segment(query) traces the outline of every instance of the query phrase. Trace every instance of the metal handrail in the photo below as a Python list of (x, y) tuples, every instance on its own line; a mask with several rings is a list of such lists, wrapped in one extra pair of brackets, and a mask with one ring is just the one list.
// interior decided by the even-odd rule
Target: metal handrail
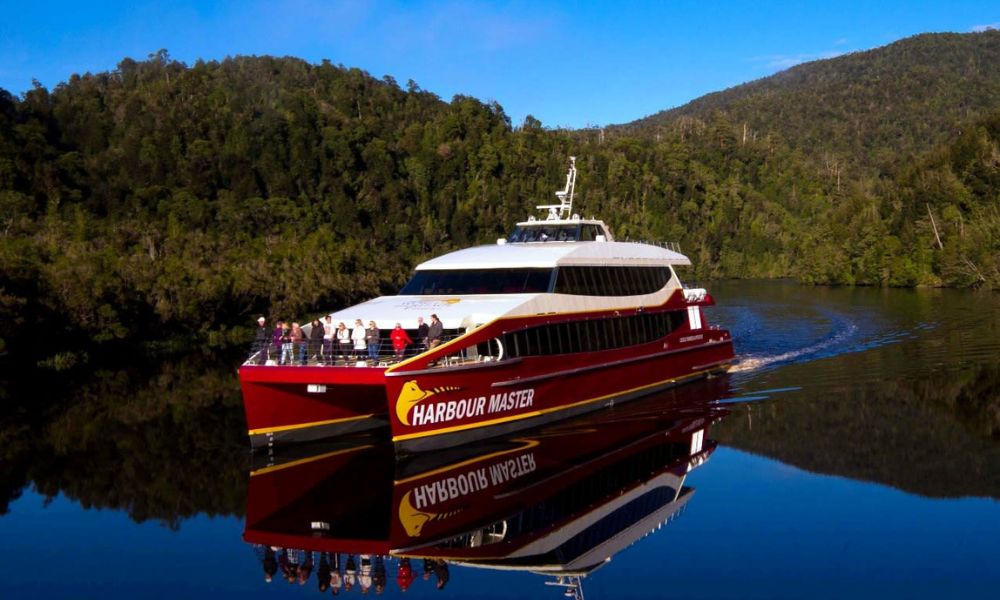
[(640, 240), (633, 240), (626, 237), (625, 242), (649, 245), (669, 250), (677, 253), (682, 254), (679, 242), (671, 241)]
[[(383, 336), (377, 350), (371, 354), (366, 344), (365, 350), (355, 349), (353, 340), (348, 344), (341, 344), (335, 339), (331, 345), (324, 344), (325, 340), (307, 340), (303, 342), (277, 345), (269, 339), (261, 349), (256, 342), (251, 346), (248, 358), (242, 365), (249, 366), (316, 366), (339, 367), (385, 367), (422, 354), (431, 350), (418, 341), (406, 347), (401, 355), (397, 355), (390, 339)], [(461, 336), (464, 332), (442, 335), (442, 344)], [(284, 349), (285, 345), (291, 345), (290, 349)]]

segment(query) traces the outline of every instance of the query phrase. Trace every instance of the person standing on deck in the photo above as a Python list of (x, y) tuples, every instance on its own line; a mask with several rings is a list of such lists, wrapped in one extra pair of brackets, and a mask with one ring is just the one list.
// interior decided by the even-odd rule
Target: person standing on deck
[(328, 315), (324, 319), (324, 323), (323, 327), (324, 331), (323, 340), (323, 362), (327, 365), (332, 365), (334, 361), (334, 342), (336, 329), (332, 321), (332, 316)]
[(431, 314), (431, 323), (428, 329), (428, 348), (432, 349), (438, 346), (442, 342), (443, 330), (443, 325), (436, 314)]
[(261, 316), (257, 319), (258, 325), (255, 337), (252, 356), (256, 353), (256, 364), (260, 365), (265, 364), (268, 357), (268, 353), (271, 337), (271, 332), (267, 329), (265, 317)]
[(272, 346), (273, 356), (277, 357), (279, 362), (283, 343), (282, 339), (284, 330), (284, 322), (281, 320), (277, 320), (275, 329), (272, 334)]
[(293, 341), (291, 336), (292, 332), (291, 327), (286, 324), (282, 323), (280, 342), (281, 351), (281, 355), (279, 363), (283, 365), (292, 364), (293, 360)]
[(338, 325), (335, 335), (337, 342), (339, 355), (346, 365), (348, 363), (351, 349), (351, 331), (347, 329), (345, 323), (341, 322)]
[(354, 328), (351, 335), (351, 338), (354, 344), (354, 351), (355, 359), (358, 361), (364, 360), (366, 347), (366, 332), (361, 319), (356, 319)]
[(311, 324), (311, 328), (309, 334), (309, 342), (308, 359), (315, 361), (316, 364), (321, 364), (322, 360), (321, 351), (324, 342), (325, 330), (319, 319), (314, 319)]
[(390, 335), (395, 356), (398, 358), (402, 358), (405, 352), (406, 347), (414, 343), (407, 333), (401, 326), (401, 324), (397, 322)]
[(377, 364), (381, 341), (380, 338), (380, 331), (374, 321), (369, 321), (369, 326), (366, 332), (365, 338), (367, 346), (369, 359), (371, 360), (373, 365)]
[(307, 339), (304, 331), (303, 331), (298, 323), (292, 323), (291, 338), (296, 350), (296, 357), (301, 365), (306, 365), (306, 351)]
[(417, 318), (417, 342), (418, 346), (417, 353), (428, 350), (428, 336), (429, 328), (422, 316)]

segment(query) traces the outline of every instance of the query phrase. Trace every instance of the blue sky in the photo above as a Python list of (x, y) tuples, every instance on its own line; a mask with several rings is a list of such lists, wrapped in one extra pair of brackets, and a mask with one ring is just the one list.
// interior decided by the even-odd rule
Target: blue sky
[(109, 71), (124, 57), (143, 58), (161, 48), (185, 63), (240, 54), (286, 55), (359, 67), (378, 77), (391, 74), (402, 86), (410, 79), (447, 100), (457, 93), (499, 102), (516, 124), (530, 113), (548, 126), (580, 127), (630, 121), (714, 91), (774, 73), (797, 63), (875, 47), (921, 32), (968, 32), (988, 27), (1000, 28), (1000, 0), (925, 2), (918, 1), (822, 2), (545, 2), (396, 1), (246, 0), (239, 2), (196, 2), (191, 0), (112, 2), (21, 2), (3, 1), (0, 25), (0, 87), (19, 95), (31, 87), (33, 78), (51, 88), (75, 73)]

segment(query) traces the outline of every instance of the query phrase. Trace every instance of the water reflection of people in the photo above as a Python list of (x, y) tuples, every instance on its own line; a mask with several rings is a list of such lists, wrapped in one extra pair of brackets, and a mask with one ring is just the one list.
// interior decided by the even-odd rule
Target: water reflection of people
[(331, 593), (334, 595), (339, 595), (343, 582), (343, 577), (341, 572), (340, 553), (331, 553), (330, 581)]
[(423, 562), (423, 580), (429, 580), (432, 574), (436, 577), (435, 587), (440, 590), (444, 588), (449, 579), (449, 569), (447, 563), (443, 560), (425, 558)]
[(405, 557), (400, 559), (397, 575), (397, 582), (402, 592), (406, 592), (414, 580), (414, 576), (411, 565), (410, 559)]
[(294, 561), (294, 551), (290, 553), (288, 549), (282, 549), (281, 553), (278, 559), (278, 564), (283, 578), (289, 583), (294, 583), (296, 576), (296, 564)]
[(270, 583), (278, 568), (277, 559), (274, 548), (269, 546), (256, 546), (263, 551), (262, 552), (261, 560), (265, 582)]
[(345, 565), (344, 588), (345, 592), (350, 592), (355, 584), (357, 569), (353, 554), (348, 554)]
[(435, 567), (435, 574), (437, 578), (436, 587), (439, 590), (443, 589), (449, 580), (449, 568), (447, 562), (443, 560), (437, 560)]
[(358, 574), (358, 581), (362, 595), (368, 593), (373, 583), (372, 576), (372, 559), (371, 555), (363, 554), (360, 557), (360, 568)]
[[(371, 554), (353, 555), (348, 553), (343, 561), (341, 553), (275, 547), (255, 543), (254, 549), (262, 565), (265, 582), (270, 583), (277, 572), (290, 584), (306, 585), (315, 567), (318, 592), (323, 593), (330, 591), (333, 596), (339, 596), (342, 590), (350, 592), (357, 582), (362, 594), (368, 594), (373, 588), (376, 595), (383, 595), (388, 585), (389, 566), (386, 562), (394, 559), (391, 555)], [(442, 590), (449, 580), (448, 564), (443, 560), (424, 558), (422, 578), (427, 581), (434, 575), (436, 588)], [(396, 582), (401, 592), (407, 592), (418, 577), (409, 557), (399, 557)]]
[(377, 595), (381, 595), (385, 589), (387, 580), (386, 567), (384, 561), (384, 557), (381, 555), (375, 555), (372, 576), (373, 586)]
[(329, 589), (331, 580), (331, 570), (326, 552), (320, 552), (320, 557), (319, 564), (317, 568), (317, 583), (319, 592), (324, 593)]

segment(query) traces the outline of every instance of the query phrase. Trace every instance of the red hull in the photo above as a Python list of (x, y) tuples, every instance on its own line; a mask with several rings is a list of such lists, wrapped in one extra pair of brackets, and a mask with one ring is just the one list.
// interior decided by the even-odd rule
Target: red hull
[(403, 452), (431, 450), (521, 430), (601, 408), (726, 370), (735, 356), (729, 332), (708, 326), (691, 329), (688, 323), (655, 341), (602, 351), (519, 357), (480, 362), (450, 362), (461, 353), (521, 328), (576, 323), (594, 319), (696, 309), (700, 325), (700, 306), (712, 304), (711, 296), (690, 303), (679, 290), (663, 307), (582, 314), (545, 315), (494, 321), (451, 342), (391, 367), (267, 366), (245, 365), (239, 370), (249, 431), (254, 447), (280, 442), (312, 440), (389, 425), (392, 439)]
[(248, 431), (253, 447), (267, 446), (285, 441), (309, 441), (387, 426), (387, 406), (384, 382), (384, 368), (327, 367), (323, 366), (273, 366), (243, 365), (239, 372)]
[[(722, 343), (701, 346), (678, 352), (663, 352), (642, 357), (605, 355), (599, 363), (581, 361), (569, 364), (564, 357), (539, 357), (534, 360), (495, 364), (462, 372), (440, 373), (424, 372), (414, 375), (403, 372), (389, 373), (386, 379), (387, 397), (396, 399), (389, 413), (394, 442), (403, 450), (418, 451), (452, 446), (469, 440), (501, 435), (596, 410), (725, 370), (732, 359), (732, 345), (728, 340)], [(421, 401), (407, 406), (406, 397), (415, 389), (425, 392), (439, 390)]]

